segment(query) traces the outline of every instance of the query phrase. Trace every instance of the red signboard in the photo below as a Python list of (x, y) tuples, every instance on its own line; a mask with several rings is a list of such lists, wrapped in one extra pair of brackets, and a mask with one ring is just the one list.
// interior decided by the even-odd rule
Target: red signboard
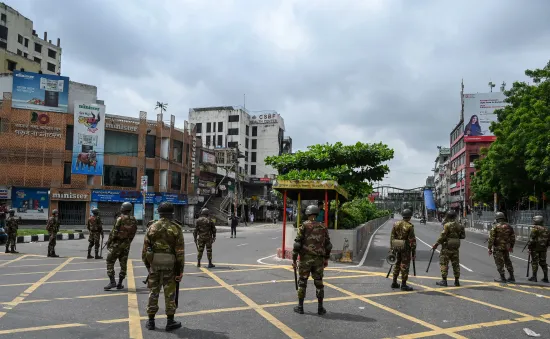
[(496, 140), (496, 137), (494, 136), (464, 136), (464, 142), (468, 143), (469, 142), (492, 142)]

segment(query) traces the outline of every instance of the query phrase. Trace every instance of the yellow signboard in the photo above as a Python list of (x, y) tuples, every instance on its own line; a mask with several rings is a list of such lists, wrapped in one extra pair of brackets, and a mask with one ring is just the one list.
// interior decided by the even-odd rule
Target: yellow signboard
[(337, 192), (343, 196), (347, 199), (348, 195), (346, 191), (341, 187), (340, 187), (336, 181), (330, 180), (275, 180), (273, 183), (273, 189), (282, 190), (333, 190)]

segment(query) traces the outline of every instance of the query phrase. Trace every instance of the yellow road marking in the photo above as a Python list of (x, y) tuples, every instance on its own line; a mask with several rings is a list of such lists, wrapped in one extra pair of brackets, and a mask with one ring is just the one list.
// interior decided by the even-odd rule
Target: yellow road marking
[[(0, 274), (0, 278), (2, 276), (11, 276), (24, 275), (39, 274), (43, 274), (51, 272), (52, 271), (41, 271), (37, 272), (33, 272), (17, 273)], [(60, 273), (69, 272), (91, 271), (98, 270), (105, 270), (104, 266), (101, 268), (94, 268), (80, 269), (76, 269), (66, 270), (60, 271)], [(72, 260), (74, 259), (72, 258), (68, 258)]]
[(546, 315), (541, 315), (541, 317), (546, 319), (550, 319), (550, 314), (544, 314)]
[(128, 266), (127, 272), (128, 278), (128, 303), (129, 325), (130, 339), (142, 339), (143, 337), (140, 319), (139, 308), (135, 282), (134, 273), (133, 263), (130, 259), (127, 264)]
[(29, 255), (23, 255), (21, 256), (20, 256), (15, 259), (6, 261), (6, 262), (0, 264), (0, 267), (3, 267), (7, 265), (18, 261), (23, 259), (27, 257)]
[(71, 257), (54, 269), (35, 283), (29, 287), (22, 293), (8, 304), (8, 306), (4, 306), (4, 308), (10, 309), (16, 306), (43, 284), (45, 282), (54, 275), (66, 266), (69, 262), (73, 260)]
[(88, 326), (84, 324), (74, 323), (73, 324), (69, 324), (51, 325), (47, 326), (31, 327), (14, 329), (4, 330), (0, 330), (0, 335), (7, 334), (20, 333), (24, 332), (39, 331), (53, 329), (58, 329), (76, 327), (83, 327)]
[(227, 289), (253, 309), (286, 335), (290, 338), (304, 338), (287, 326), (280, 321), (268, 312), (263, 309), (259, 305), (239, 291), (233, 287), (228, 284), (212, 272), (202, 268), (200, 269), (208, 275), (219, 284)]
[[(244, 267), (254, 267), (261, 268), (259, 267), (270, 268), (274, 268), (272, 269), (279, 268), (284, 268), (287, 266), (285, 265), (270, 265), (250, 264), (241, 264), (221, 263), (216, 263), (218, 262), (214, 263), (218, 266), (225, 266)], [(196, 262), (187, 262), (184, 264), (189, 265), (196, 265)]]
[(533, 292), (525, 291), (520, 289), (514, 288), (507, 286), (501, 285), (503, 284), (494, 283), (493, 286), (509, 290), (518, 292), (535, 296), (545, 298), (550, 299), (550, 296), (539, 294)]

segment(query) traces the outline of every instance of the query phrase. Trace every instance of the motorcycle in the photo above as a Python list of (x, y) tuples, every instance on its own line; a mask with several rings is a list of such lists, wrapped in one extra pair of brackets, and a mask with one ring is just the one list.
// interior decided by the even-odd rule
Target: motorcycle
[(421, 218), (420, 221), (421, 224), (426, 224), (426, 219), (425, 218)]

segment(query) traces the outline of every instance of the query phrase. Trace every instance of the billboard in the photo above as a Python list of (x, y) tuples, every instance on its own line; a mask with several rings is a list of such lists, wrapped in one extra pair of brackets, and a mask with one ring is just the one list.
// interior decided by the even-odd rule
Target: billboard
[(13, 187), (12, 190), (12, 208), (15, 209), (15, 216), (28, 220), (47, 220), (48, 216), (49, 200), (48, 189)]
[(492, 92), (488, 93), (464, 94), (464, 117), (465, 121), (464, 132), (464, 141), (467, 142), (494, 141), (495, 137), (489, 129), (491, 122), (498, 120), (494, 111), (505, 107), (509, 104), (505, 102), (506, 96), (501, 92)]
[(105, 105), (75, 101), (74, 106), (74, 130), (73, 143), (72, 166), (72, 174), (98, 175), (103, 175), (104, 153), (105, 125)]
[(25, 72), (14, 70), (13, 75), (12, 100), (12, 108), (35, 110), (53, 112), (68, 113), (68, 108), (69, 78), (55, 75), (42, 74), (29, 72)]

